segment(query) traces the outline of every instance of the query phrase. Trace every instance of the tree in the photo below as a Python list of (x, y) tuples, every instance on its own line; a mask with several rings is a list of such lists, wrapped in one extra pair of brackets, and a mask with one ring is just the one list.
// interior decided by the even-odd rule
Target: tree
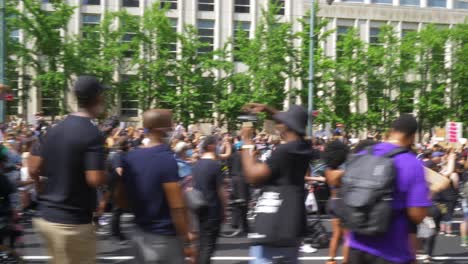
[[(352, 131), (358, 131), (366, 126), (366, 109), (361, 109), (360, 102), (367, 89), (367, 81), (366, 77), (367, 65), (367, 55), (365, 49), (365, 43), (359, 38), (357, 29), (349, 28), (344, 36), (340, 38), (337, 44), (336, 72), (334, 78), (335, 88), (333, 100), (335, 113), (336, 117), (335, 121), (343, 123)], [(351, 106), (354, 106), (354, 111), (351, 111)]]
[(284, 100), (290, 95), (285, 90), (286, 81), (290, 78), (294, 78), (298, 76), (298, 69), (294, 66), (297, 62), (298, 50), (294, 43), (297, 37), (293, 31), (291, 23), (281, 23), (279, 17), (276, 15), (279, 9), (278, 5), (272, 5), (266, 10), (262, 10), (262, 15), (258, 24), (255, 30), (254, 36), (251, 40), (244, 36), (239, 36), (236, 40), (236, 48), (233, 53), (235, 57), (240, 59), (248, 68), (246, 72), (242, 74), (250, 79), (251, 101), (254, 101), (267, 104), (277, 108), (282, 108)]
[(209, 44), (201, 41), (197, 29), (191, 25), (185, 25), (183, 33), (179, 38), (181, 45), (180, 57), (176, 62), (176, 72), (177, 92), (173, 93), (166, 97), (176, 111), (176, 115), (180, 121), (186, 124), (203, 120), (208, 121), (213, 120), (213, 114), (217, 108), (214, 104), (217, 98), (219, 98), (222, 90), (226, 88), (224, 80), (217, 75), (218, 71), (224, 71), (228, 72), (231, 63), (226, 60), (226, 54), (225, 50), (205, 51)]
[(419, 96), (416, 104), (421, 131), (423, 130), (427, 131), (435, 126), (444, 125), (447, 117), (448, 109), (445, 103), (445, 92), (447, 85), (447, 70), (445, 66), (445, 48), (448, 38), (448, 30), (435, 27), (434, 25), (428, 25), (419, 32), (417, 36), (417, 42), (415, 46), (417, 56), (416, 69), (418, 76), (418, 81), (415, 82)]
[(453, 109), (452, 117), (456, 120), (464, 123), (465, 127), (468, 126), (468, 117), (466, 113), (468, 113), (468, 24), (464, 23), (455, 26), (451, 31), (450, 39), (453, 46), (453, 52), (454, 50), (452, 65), (450, 73), (452, 95), (450, 109)]
[[(321, 112), (313, 122), (323, 124), (327, 122), (333, 122), (337, 121), (334, 106), (332, 101), (334, 96), (332, 85), (335, 71), (336, 64), (333, 58), (326, 56), (321, 44), (325, 42), (328, 37), (333, 33), (333, 30), (326, 30), (329, 20), (323, 18), (315, 17), (314, 40), (314, 77), (313, 82), (314, 88), (314, 108)], [(302, 83), (302, 89), (298, 92), (304, 105), (307, 105), (308, 97), (309, 75), (309, 68), (310, 56), (309, 52), (310, 36), (310, 13), (303, 19), (299, 19), (303, 29), (297, 34), (301, 44), (298, 54), (298, 61), (297, 66), (299, 77)], [(318, 96), (319, 92), (323, 96)], [(318, 9), (318, 3), (315, 8)]]
[(25, 69), (34, 73), (32, 80), (34, 85), (38, 90), (42, 98), (49, 98), (47, 105), (45, 100), (42, 101), (42, 106), (46, 113), (44, 113), (52, 116), (69, 111), (66, 94), (68, 90), (68, 83), (70, 75), (68, 74), (70, 66), (65, 58), (67, 47), (69, 44), (67, 39), (61, 36), (60, 31), (67, 31), (67, 26), (74, 11), (73, 7), (61, 1), (56, 1), (52, 2), (53, 11), (49, 12), (42, 9), (40, 1), (30, 0), (21, 0), (25, 10), (19, 10), (17, 1), (7, 1), (8, 24), (10, 29), (14, 29), (21, 30), (24, 35), (24, 41), (15, 43), (10, 55), (14, 56), (20, 64), (11, 66), (16, 67), (24, 67)]
[(126, 92), (130, 96), (137, 98), (140, 104), (140, 109), (146, 110), (154, 106), (169, 108), (175, 107), (173, 100), (176, 95), (176, 58), (178, 34), (174, 30), (170, 20), (166, 15), (167, 9), (161, 9), (159, 3), (154, 3), (151, 8), (147, 9), (139, 22), (140, 28), (130, 32), (136, 32), (134, 38), (138, 43), (140, 48), (135, 48), (131, 63), (136, 72), (136, 81), (130, 84)]
[(401, 43), (395, 32), (393, 27), (389, 25), (385, 25), (380, 28), (380, 32), (378, 38), (378, 43), (373, 43), (369, 45), (367, 53), (368, 60), (367, 61), (368, 66), (367, 69), (368, 87), (367, 94), (369, 104), (368, 115), (369, 116), (368, 125), (376, 127), (388, 127), (393, 119), (394, 120), (398, 112), (398, 103), (397, 98), (400, 93), (400, 87), (402, 86), (406, 72), (402, 65), (401, 49)]
[(132, 64), (125, 60), (128, 53), (130, 51), (139, 49), (139, 43), (133, 39), (129, 41), (124, 41), (129, 32), (135, 32), (139, 31), (139, 19), (129, 14), (125, 11), (119, 12), (111, 12), (105, 13), (100, 24), (92, 27), (88, 27), (84, 28), (82, 34), (70, 37), (72, 40), (68, 46), (66, 58), (71, 66), (71, 72), (75, 75), (91, 74), (98, 77), (104, 84), (111, 85), (115, 88), (106, 93), (109, 100), (105, 100), (110, 108), (114, 106), (122, 89), (122, 82), (119, 82), (114, 78), (116, 73), (129, 71)]

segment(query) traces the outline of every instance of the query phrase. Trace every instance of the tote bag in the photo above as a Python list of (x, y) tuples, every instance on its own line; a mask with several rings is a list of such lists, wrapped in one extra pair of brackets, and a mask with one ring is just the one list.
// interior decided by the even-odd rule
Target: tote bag
[(255, 208), (256, 217), (255, 218), (255, 232), (249, 236), (253, 243), (257, 245), (265, 245), (277, 247), (291, 247), (298, 246), (305, 233), (306, 220), (304, 198), (304, 191), (302, 187), (290, 185), (285, 185), (281, 186), (265, 186)]

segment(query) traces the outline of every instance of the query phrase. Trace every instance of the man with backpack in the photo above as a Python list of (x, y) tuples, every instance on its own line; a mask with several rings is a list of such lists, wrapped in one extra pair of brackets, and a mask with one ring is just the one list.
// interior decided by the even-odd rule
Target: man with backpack
[(350, 229), (349, 245), (351, 249), (348, 264), (383, 264), (400, 263), (409, 264), (415, 260), (415, 254), (409, 242), (409, 235), (412, 227), (420, 223), (426, 217), (428, 208), (431, 204), (429, 197), (429, 190), (426, 184), (423, 165), (409, 149), (415, 141), (415, 137), (418, 127), (416, 119), (410, 115), (403, 115), (393, 122), (388, 140), (384, 142), (368, 148), (350, 159), (347, 165), (340, 192), (340, 204), (339, 215), (346, 227)]

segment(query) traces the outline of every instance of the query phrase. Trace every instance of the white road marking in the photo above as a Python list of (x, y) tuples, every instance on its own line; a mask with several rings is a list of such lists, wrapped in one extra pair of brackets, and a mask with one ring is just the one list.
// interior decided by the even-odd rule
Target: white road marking
[[(247, 257), (227, 256), (218, 256), (210, 258), (215, 261), (244, 261), (253, 260), (253, 257)], [(130, 260), (134, 258), (131, 256), (111, 256), (107, 257), (97, 257), (98, 260)], [(458, 257), (442, 256), (433, 257), (434, 260), (468, 260), (468, 256), (466, 257)], [(22, 258), (25, 260), (48, 260), (52, 258), (49, 256), (23, 256)], [(327, 256), (316, 256), (312, 257), (300, 257), (299, 260), (327, 260), (330, 258)], [(336, 257), (337, 260), (342, 260), (342, 257)], [(419, 259), (423, 259), (423, 255), (417, 258)]]

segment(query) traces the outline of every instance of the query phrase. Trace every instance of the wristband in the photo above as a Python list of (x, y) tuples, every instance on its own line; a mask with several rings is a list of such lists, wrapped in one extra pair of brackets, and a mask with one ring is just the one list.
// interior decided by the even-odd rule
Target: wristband
[(243, 144), (242, 149), (246, 149), (253, 150), (255, 149), (255, 145), (244, 145)]

